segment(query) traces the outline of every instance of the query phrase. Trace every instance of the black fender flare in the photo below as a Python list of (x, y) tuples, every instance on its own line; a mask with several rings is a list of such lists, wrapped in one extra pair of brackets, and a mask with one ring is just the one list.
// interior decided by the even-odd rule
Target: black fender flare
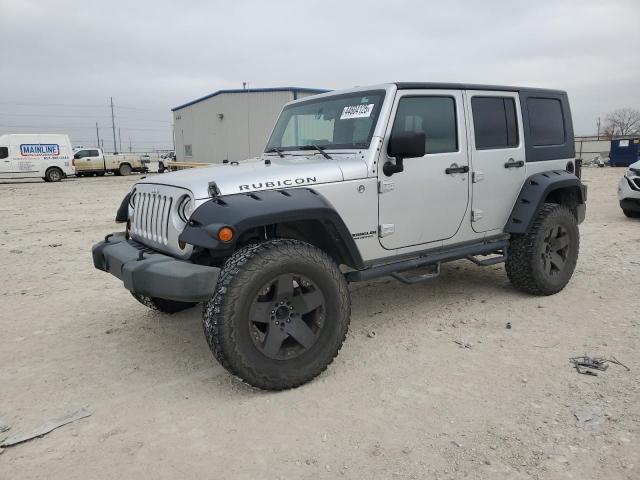
[(522, 187), (519, 195), (510, 215), (505, 229), (506, 233), (523, 234), (527, 232), (550, 193), (562, 190), (574, 193), (576, 206), (585, 205), (587, 198), (587, 187), (572, 173), (562, 170), (552, 170), (534, 174), (527, 178)]
[[(187, 225), (179, 237), (180, 241), (218, 253), (229, 255), (237, 248), (236, 241), (242, 238), (243, 234), (257, 228), (285, 224), (291, 225), (300, 222), (312, 222), (323, 230), (316, 233), (328, 241), (331, 252), (327, 252), (339, 263), (343, 263), (353, 268), (364, 268), (364, 263), (350, 232), (339, 214), (326, 198), (312, 189), (304, 188), (291, 188), (293, 189), (274, 190), (235, 194), (214, 198), (198, 207), (191, 216)], [(225, 243), (218, 239), (218, 231), (225, 226), (232, 227), (235, 236), (231, 242)], [(313, 245), (317, 238), (303, 239)]]
[(126, 223), (129, 219), (129, 205), (131, 196), (134, 191), (131, 191), (124, 197), (116, 213), (115, 219), (116, 223)]

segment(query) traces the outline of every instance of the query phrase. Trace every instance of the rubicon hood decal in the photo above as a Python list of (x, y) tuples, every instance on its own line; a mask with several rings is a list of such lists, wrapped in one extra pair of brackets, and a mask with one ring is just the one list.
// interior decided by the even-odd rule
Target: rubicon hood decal
[(293, 178), (271, 181), (260, 182), (249, 184), (238, 185), (239, 191), (246, 191), (266, 189), (278, 188), (312, 184), (317, 183), (317, 177), (313, 176), (314, 177), (298, 178)]

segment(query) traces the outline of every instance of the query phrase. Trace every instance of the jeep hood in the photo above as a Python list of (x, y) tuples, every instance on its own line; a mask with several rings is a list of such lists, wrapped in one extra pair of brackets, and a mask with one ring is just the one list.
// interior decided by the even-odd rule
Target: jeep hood
[(354, 155), (339, 159), (326, 159), (319, 155), (304, 156), (268, 157), (272, 164), (266, 165), (264, 158), (240, 162), (236, 164), (215, 164), (208, 167), (187, 169), (148, 177), (137, 183), (170, 185), (187, 189), (193, 193), (195, 199), (209, 198), (208, 185), (214, 181), (221, 195), (226, 195), (256, 191), (306, 186), (346, 180), (340, 162), (347, 162), (346, 169), (349, 173), (348, 177), (362, 178), (366, 176), (366, 164), (361, 160), (357, 160)]

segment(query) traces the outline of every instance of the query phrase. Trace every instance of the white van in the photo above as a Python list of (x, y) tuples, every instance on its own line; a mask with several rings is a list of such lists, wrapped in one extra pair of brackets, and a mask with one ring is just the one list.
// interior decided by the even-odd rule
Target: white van
[(48, 182), (56, 182), (75, 174), (73, 162), (73, 152), (68, 135), (56, 134), (9, 134), (0, 136), (0, 179), (41, 178)]

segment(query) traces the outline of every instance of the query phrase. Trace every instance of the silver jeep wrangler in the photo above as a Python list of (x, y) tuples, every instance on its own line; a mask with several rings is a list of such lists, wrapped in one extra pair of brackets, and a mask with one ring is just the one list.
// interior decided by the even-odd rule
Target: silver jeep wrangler
[[(350, 319), (349, 283), (388, 275), (410, 285), (436, 277), (441, 263), (465, 258), (481, 266), (505, 262), (507, 276), (516, 288), (538, 296), (560, 292), (574, 273), (579, 248), (578, 224), (585, 218), (586, 193), (575, 158), (572, 121), (566, 92), (554, 90), (462, 84), (395, 83), (322, 94), (289, 103), (283, 109), (261, 158), (147, 178), (137, 182), (118, 209), (116, 221), (126, 223), (126, 231), (109, 235), (93, 247), (94, 266), (119, 278), (138, 301), (162, 312), (173, 313), (203, 302), (204, 333), (215, 357), (229, 371), (255, 387), (276, 390), (295, 387), (312, 379), (327, 367), (342, 346)], [(429, 274), (414, 272), (428, 266)]]

